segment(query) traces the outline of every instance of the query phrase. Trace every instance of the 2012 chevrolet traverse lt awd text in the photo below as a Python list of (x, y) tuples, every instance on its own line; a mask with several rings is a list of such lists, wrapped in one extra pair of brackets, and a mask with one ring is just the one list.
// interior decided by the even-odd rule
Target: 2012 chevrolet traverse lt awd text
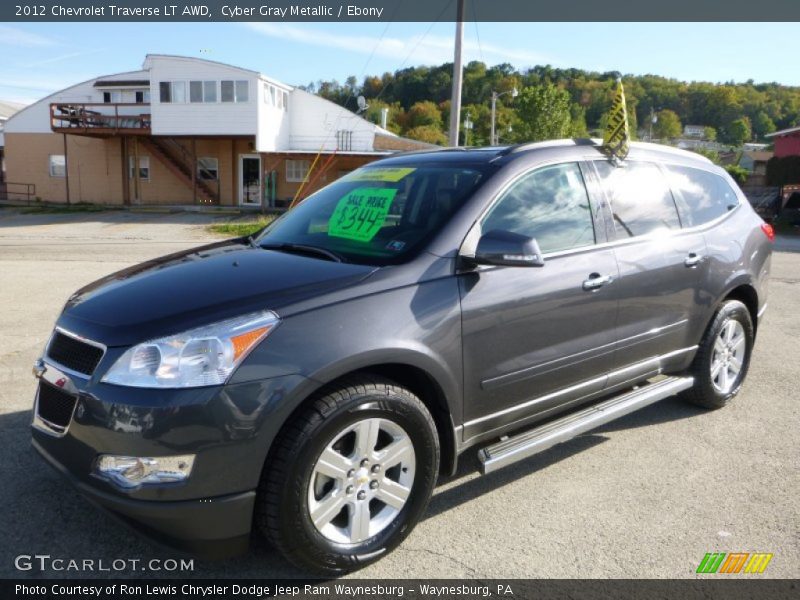
[(485, 474), (677, 392), (702, 407), (721, 408), (738, 393), (746, 375), (759, 321), (766, 307), (773, 230), (757, 216), (728, 174), (697, 154), (646, 144), (633, 144), (627, 161), (611, 163), (592, 140), (567, 140), (501, 148), (435, 151), (393, 156), (350, 173), (315, 194), (252, 237), (224, 241), (137, 265), (101, 279), (70, 296), (35, 371), (39, 379), (32, 430), (35, 449), (89, 498), (149, 535), (192, 552), (224, 554), (244, 550), (254, 527), (293, 562), (315, 572), (340, 573), (373, 562), (401, 542), (424, 513), (439, 473), (453, 473), (460, 453), (475, 448)]

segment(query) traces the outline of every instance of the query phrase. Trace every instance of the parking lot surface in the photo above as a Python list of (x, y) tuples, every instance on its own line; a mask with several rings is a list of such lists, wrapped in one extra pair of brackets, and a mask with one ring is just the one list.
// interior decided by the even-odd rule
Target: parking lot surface
[[(457, 476), (441, 483), (422, 522), (395, 552), (355, 575), (364, 578), (415, 577), (691, 578), (706, 552), (767, 552), (775, 554), (764, 576), (787, 578), (800, 577), (800, 415), (798, 343), (800, 336), (800, 244), (797, 239), (780, 239), (774, 256), (769, 307), (760, 330), (748, 380), (732, 406), (710, 413), (670, 398), (490, 476), (478, 477), (474, 452), (464, 455)], [(40, 353), (64, 301), (80, 286), (129, 265), (216, 239), (204, 228), (214, 218), (198, 214), (139, 214), (114, 212), (90, 214), (27, 214), (0, 208), (0, 532), (0, 577), (43, 576), (38, 571), (20, 572), (13, 566), (16, 555), (43, 554), (69, 559), (142, 559), (180, 557), (176, 553), (154, 546), (86, 502), (35, 455), (28, 441), (35, 382), (30, 367)], [(304, 576), (258, 540), (246, 556), (223, 562), (195, 561), (192, 577), (297, 577)], [(76, 577), (109, 576), (107, 572), (48, 572), (43, 575)]]

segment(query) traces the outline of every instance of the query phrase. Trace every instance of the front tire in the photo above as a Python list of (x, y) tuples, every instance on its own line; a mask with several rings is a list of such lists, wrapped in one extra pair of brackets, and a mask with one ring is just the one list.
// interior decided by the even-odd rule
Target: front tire
[(721, 305), (703, 337), (689, 372), (695, 379), (694, 386), (681, 395), (688, 401), (704, 408), (715, 409), (726, 406), (739, 392), (747, 374), (754, 341), (754, 329), (750, 312), (744, 304), (736, 300), (727, 300)]
[(258, 527), (273, 545), (297, 566), (320, 574), (335, 575), (361, 568), (392, 550), (408, 535), (423, 514), (432, 493), (439, 467), (439, 447), (435, 424), (425, 405), (411, 392), (386, 379), (359, 377), (325, 391), (305, 410), (284, 427), (267, 459), (259, 488), (255, 517)]

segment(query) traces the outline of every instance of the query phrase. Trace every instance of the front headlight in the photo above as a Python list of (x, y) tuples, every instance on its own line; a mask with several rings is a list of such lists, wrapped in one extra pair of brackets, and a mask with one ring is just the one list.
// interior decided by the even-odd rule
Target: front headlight
[(277, 315), (270, 311), (260, 311), (195, 329), (178, 334), (145, 342), (129, 349), (118, 359), (101, 380), (106, 383), (132, 387), (155, 388), (176, 388), (197, 387), (223, 384), (251, 350), (273, 330), (279, 322)]

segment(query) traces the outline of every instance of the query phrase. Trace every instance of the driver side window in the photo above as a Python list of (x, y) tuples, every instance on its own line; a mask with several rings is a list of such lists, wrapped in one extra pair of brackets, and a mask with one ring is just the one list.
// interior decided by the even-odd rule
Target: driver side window
[(508, 231), (535, 238), (544, 254), (595, 244), (595, 237), (591, 206), (579, 165), (575, 163), (565, 163), (540, 168), (524, 176), (512, 185), (501, 197), (481, 224), (482, 233), (497, 229)]

